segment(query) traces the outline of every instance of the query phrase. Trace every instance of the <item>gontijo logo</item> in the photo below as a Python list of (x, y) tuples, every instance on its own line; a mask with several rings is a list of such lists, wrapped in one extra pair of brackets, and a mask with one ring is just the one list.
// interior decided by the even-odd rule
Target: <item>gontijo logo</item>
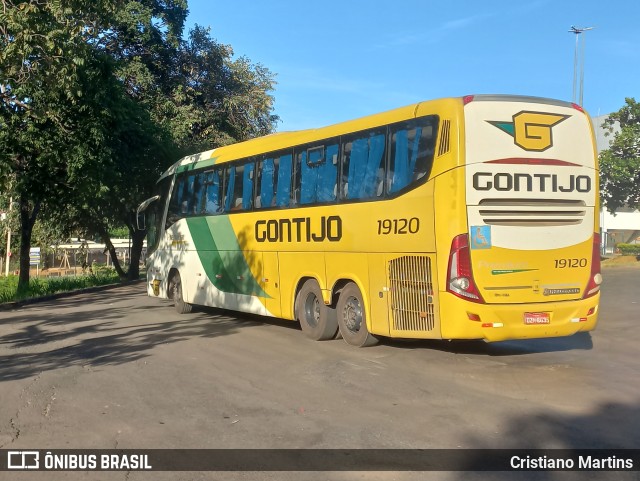
[(550, 148), (553, 144), (552, 128), (571, 116), (550, 113), (522, 111), (512, 116), (512, 122), (498, 121), (487, 121), (487, 122), (513, 137), (515, 144), (525, 150), (530, 151), (542, 152)]

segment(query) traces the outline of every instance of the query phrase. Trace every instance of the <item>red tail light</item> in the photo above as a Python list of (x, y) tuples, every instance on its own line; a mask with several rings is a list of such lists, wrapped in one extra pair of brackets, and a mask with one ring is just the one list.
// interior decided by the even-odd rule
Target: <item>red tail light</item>
[(594, 233), (593, 240), (591, 270), (588, 284), (584, 292), (583, 299), (585, 299), (594, 295), (599, 292), (602, 281), (600, 255), (600, 233)]
[(485, 303), (474, 281), (472, 270), (470, 252), (467, 234), (462, 234), (455, 237), (452, 242), (450, 253), (448, 266), (447, 287), (447, 291), (461, 298), (475, 302)]

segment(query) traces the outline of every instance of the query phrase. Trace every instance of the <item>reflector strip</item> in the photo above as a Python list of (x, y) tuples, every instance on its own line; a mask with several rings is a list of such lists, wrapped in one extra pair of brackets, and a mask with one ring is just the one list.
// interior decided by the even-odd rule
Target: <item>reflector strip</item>
[(484, 328), (500, 328), (504, 326), (503, 323), (483, 323), (482, 326)]

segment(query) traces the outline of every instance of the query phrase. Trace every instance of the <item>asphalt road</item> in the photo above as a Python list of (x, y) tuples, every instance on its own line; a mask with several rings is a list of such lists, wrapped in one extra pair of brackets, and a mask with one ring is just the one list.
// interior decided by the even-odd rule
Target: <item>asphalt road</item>
[[(640, 268), (606, 269), (598, 330), (568, 338), (496, 343), (473, 342), (387, 341), (372, 348), (356, 349), (339, 340), (320, 342), (308, 341), (295, 324), (259, 318), (235, 318), (229, 313), (209, 309), (179, 316), (167, 302), (147, 298), (142, 284), (33, 304), (13, 311), (0, 311), (0, 449), (153, 448), (524, 448), (640, 448), (640, 314)], [(0, 473), (0, 479), (110, 479), (119, 480), (158, 479), (332, 479), (340, 480), (399, 479), (589, 479), (589, 473), (386, 473), (364, 472), (293, 473), (194, 472), (188, 473), (91, 472), (79, 473)], [(597, 473), (592, 479), (639, 479), (636, 473)]]

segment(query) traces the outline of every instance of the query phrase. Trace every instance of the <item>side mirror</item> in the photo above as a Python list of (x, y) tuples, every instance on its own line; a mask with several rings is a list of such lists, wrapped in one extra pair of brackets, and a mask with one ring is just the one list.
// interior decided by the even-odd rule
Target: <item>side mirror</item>
[(147, 209), (150, 204), (160, 199), (159, 195), (150, 198), (146, 200), (139, 205), (137, 209), (136, 216), (136, 221), (137, 227), (139, 231), (145, 230), (146, 226), (145, 217), (144, 211)]

